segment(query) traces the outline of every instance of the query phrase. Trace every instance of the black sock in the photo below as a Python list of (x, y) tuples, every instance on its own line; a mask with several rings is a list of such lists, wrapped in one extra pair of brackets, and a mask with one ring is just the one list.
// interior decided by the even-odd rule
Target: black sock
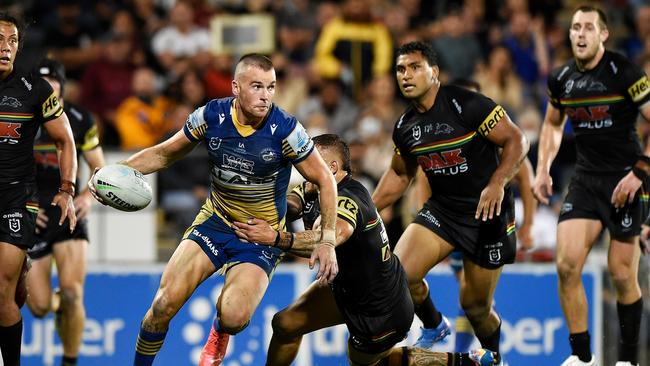
[(578, 356), (579, 359), (584, 362), (588, 362), (591, 360), (590, 335), (588, 331), (580, 333), (576, 333), (570, 334), (569, 339), (572, 350), (572, 354)]
[(61, 366), (76, 366), (77, 364), (77, 357), (71, 357), (63, 356), (61, 364)]
[(0, 348), (5, 366), (20, 366), (20, 358), (21, 342), (23, 326), (22, 317), (17, 323), (8, 327), (0, 326)]
[(641, 298), (632, 304), (625, 305), (617, 302), (617, 308), (621, 337), (619, 344), (619, 361), (628, 361), (634, 365), (638, 364), (639, 333), (643, 308), (643, 299)]
[(497, 362), (500, 362), (500, 355), (499, 351), (500, 343), (500, 339), (501, 321), (499, 321), (499, 324), (495, 331), (488, 335), (483, 337), (476, 335), (480, 343), (482, 348), (489, 350), (495, 353)]
[(442, 319), (442, 314), (437, 310), (430, 297), (430, 292), (428, 292), (426, 297), (424, 301), (420, 304), (415, 306), (415, 313), (422, 322), (424, 328), (428, 329), (432, 329), (437, 327), (441, 323)]

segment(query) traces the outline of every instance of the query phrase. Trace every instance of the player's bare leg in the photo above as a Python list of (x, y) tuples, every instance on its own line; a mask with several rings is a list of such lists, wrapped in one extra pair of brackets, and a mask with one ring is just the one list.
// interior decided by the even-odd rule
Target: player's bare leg
[(213, 365), (219, 365), (224, 358), (230, 335), (235, 335), (246, 327), (265, 293), (269, 283), (268, 274), (260, 267), (251, 263), (241, 263), (227, 270), (225, 283), (217, 303), (217, 318), (212, 326), (209, 337), (202, 351), (199, 363), (200, 366)]
[(608, 255), (608, 268), (616, 290), (617, 304), (617, 310), (621, 336), (619, 344), (619, 354), (618, 361), (625, 362), (634, 365), (638, 364), (639, 339), (641, 319), (643, 310), (643, 302), (642, 295), (638, 281), (638, 271), (641, 252), (638, 241), (640, 237), (636, 236), (625, 240), (611, 240)]
[(4, 242), (0, 242), (0, 350), (2, 354), (5, 366), (14, 366), (19, 364), (20, 351), (22, 334), (22, 319), (19, 307), (15, 301), (15, 296), (16, 286), (18, 281), (25, 256), (25, 252), (19, 248), (13, 245)]
[(290, 365), (294, 361), (299, 349), (303, 335), (321, 329), (344, 323), (344, 319), (339, 311), (330, 288), (314, 282), (296, 301), (275, 315), (272, 322), (273, 332), (268, 351), (266, 364), (275, 366)]
[(450, 333), (449, 322), (436, 308), (431, 298), (427, 284), (423, 278), (430, 269), (445, 258), (453, 251), (454, 247), (427, 228), (413, 222), (407, 228), (402, 235), (395, 248), (395, 253), (404, 267), (409, 283), (409, 288), (415, 307), (415, 313), (423, 324), (420, 337), (414, 345), (424, 348), (430, 348), (433, 344), (442, 340)]
[(476, 336), (479, 340), (483, 348), (488, 349), (495, 352), (499, 352), (500, 330), (501, 321), (499, 317), (492, 307), (494, 293), (503, 267), (495, 269), (487, 269), (479, 266), (467, 258), (464, 258), (463, 262), (464, 272), (464, 281), (461, 282), (460, 297), (460, 302), (463, 309), (474, 330)]
[(58, 295), (53, 295), (51, 282), (52, 264), (53, 256), (50, 254), (32, 261), (30, 270), (27, 275), (26, 284), (28, 289), (29, 295), (26, 302), (30, 311), (35, 317), (40, 318), (44, 317), (51, 311), (57, 311), (59, 304), (59, 299)]
[(586, 296), (581, 277), (583, 268), (592, 246), (602, 229), (601, 221), (585, 219), (571, 219), (559, 222), (557, 236), (556, 263), (558, 274), (558, 287), (560, 300), (569, 332), (573, 355), (578, 356), (583, 362), (587, 362), (591, 359), (590, 338), (588, 331), (588, 310)]
[(196, 287), (216, 271), (214, 265), (205, 254), (198, 244), (191, 240), (186, 239), (181, 242), (170, 259), (164, 270), (159, 287), (152, 304), (142, 320), (140, 333), (136, 346), (136, 354), (133, 366), (151, 365), (156, 354), (162, 346), (170, 321), (193, 293)]
[[(70, 240), (54, 245), (53, 250), (54, 258), (57, 266), (60, 288), (60, 303), (59, 308), (55, 310), (60, 318), (58, 321), (58, 332), (63, 344), (63, 356), (74, 359), (77, 358), (82, 338), (85, 320), (85, 309), (83, 303), (83, 290), (86, 271), (86, 255), (88, 242), (85, 240)], [(52, 302), (56, 302), (55, 298)]]

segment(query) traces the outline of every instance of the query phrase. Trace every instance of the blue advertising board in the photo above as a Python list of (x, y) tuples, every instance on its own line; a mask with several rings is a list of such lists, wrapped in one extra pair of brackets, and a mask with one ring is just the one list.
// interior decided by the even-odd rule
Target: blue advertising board
[[(557, 277), (553, 265), (513, 265), (503, 272), (495, 297), (495, 306), (503, 319), (501, 349), (510, 365), (541, 365), (560, 364), (570, 352), (568, 334), (557, 295)], [(80, 354), (80, 364), (91, 364), (95, 366), (131, 365), (134, 347), (141, 319), (148, 308), (158, 286), (162, 267), (119, 270), (109, 268), (95, 268), (90, 271), (85, 284), (85, 300), (87, 317)], [(269, 340), (272, 334), (271, 321), (274, 314), (295, 299), (310, 282), (314, 274), (304, 265), (281, 265), (275, 274), (268, 290), (250, 324), (243, 332), (231, 338), (224, 366), (263, 365)], [(204, 282), (172, 321), (165, 343), (154, 364), (158, 366), (196, 365), (202, 347), (214, 316), (214, 305), (223, 284), (223, 276), (214, 276)], [(22, 364), (28, 366), (59, 365), (63, 346), (56, 335), (53, 318), (34, 319), (25, 306), (23, 310), (24, 322)], [(299, 366), (323, 366), (346, 365), (347, 330), (342, 326), (316, 332), (305, 337), (295, 364)], [(451, 319), (458, 313), (458, 287), (449, 268), (443, 266), (427, 275), (435, 305)], [(601, 295), (600, 270), (588, 266), (583, 277), (589, 304), (589, 323), (592, 331), (593, 349), (600, 353)], [(412, 344), (419, 335), (419, 321), (416, 320), (405, 344)], [(453, 349), (453, 334), (434, 349), (447, 351)]]

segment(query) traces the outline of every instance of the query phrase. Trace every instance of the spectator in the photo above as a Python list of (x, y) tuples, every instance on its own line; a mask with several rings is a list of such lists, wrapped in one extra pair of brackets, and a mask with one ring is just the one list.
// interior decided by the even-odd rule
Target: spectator
[(488, 59), (488, 63), (477, 71), (476, 80), (480, 85), (483, 92), (511, 113), (517, 113), (522, 109), (524, 98), (524, 89), (521, 81), (513, 69), (512, 61), (510, 52), (505, 46), (496, 46), (491, 51)]
[(530, 13), (519, 11), (511, 15), (509, 26), (509, 34), (504, 38), (503, 43), (511, 52), (516, 72), (525, 83), (532, 85), (548, 74), (549, 70), (549, 65), (548, 52), (544, 32), (544, 24), (542, 18), (531, 19)]
[(206, 67), (210, 61), (209, 47), (210, 49), (210, 37), (207, 29), (196, 26), (193, 22), (194, 13), (191, 5), (183, 1), (179, 1), (171, 9), (169, 15), (170, 25), (161, 29), (153, 36), (152, 43), (152, 48), (163, 68), (169, 73), (173, 75), (180, 75), (193, 64), (200, 67)]
[[(276, 93), (274, 99), (275, 103), (283, 109), (290, 113), (296, 113), (298, 106), (304, 102), (308, 94), (308, 82), (303, 70), (291, 63), (287, 57), (282, 52), (277, 52), (271, 57), (276, 71), (276, 78), (277, 82), (276, 89)], [(309, 134), (316, 137), (319, 134)]]
[(340, 78), (353, 87), (355, 95), (362, 90), (362, 86), (374, 76), (385, 74), (390, 71), (392, 59), (392, 41), (388, 29), (381, 23), (372, 19), (368, 0), (344, 0), (342, 7), (342, 16), (329, 21), (324, 27), (318, 39), (316, 47), (315, 66), (319, 74), (326, 78)]
[(125, 150), (138, 150), (155, 145), (163, 136), (169, 128), (168, 119), (174, 104), (166, 97), (160, 95), (156, 89), (156, 74), (149, 68), (139, 68), (134, 72), (132, 88), (134, 95), (127, 98), (118, 107), (115, 119), (115, 126), (120, 139), (120, 147)]
[(442, 21), (442, 34), (433, 40), (432, 44), (438, 55), (441, 71), (444, 72), (449, 80), (465, 77), (473, 74), (477, 63), (482, 59), (481, 50), (478, 42), (474, 35), (467, 32), (458, 10), (453, 10), (446, 14)]
[(358, 113), (358, 108), (354, 102), (343, 93), (343, 84), (337, 79), (325, 79), (320, 83), (318, 94), (311, 97), (298, 107), (296, 114), (297, 118), (305, 123), (306, 127), (312, 127), (309, 122), (313, 115), (321, 115), (325, 117), (327, 121), (327, 127), (329, 132), (341, 135), (347, 130), (353, 127)]
[(233, 69), (233, 61), (231, 55), (223, 54), (217, 54), (219, 55), (214, 55), (211, 64), (206, 71), (204, 75), (204, 81), (207, 95), (211, 99), (226, 97), (231, 95), (231, 81), (233, 77), (232, 71)]
[(131, 84), (135, 66), (131, 60), (132, 52), (132, 43), (126, 35), (120, 33), (110, 32), (104, 37), (104, 56), (87, 67), (82, 79), (81, 103), (99, 118), (99, 128), (102, 142), (106, 146), (115, 146), (118, 142), (113, 125), (116, 107), (132, 93)]

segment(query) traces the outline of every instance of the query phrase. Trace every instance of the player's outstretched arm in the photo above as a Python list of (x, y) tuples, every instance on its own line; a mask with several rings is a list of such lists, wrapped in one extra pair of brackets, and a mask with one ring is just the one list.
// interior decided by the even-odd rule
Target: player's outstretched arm
[[(634, 165), (631, 171), (624, 177), (619, 182), (612, 193), (611, 202), (616, 208), (622, 208), (625, 204), (633, 202), (637, 192), (646, 178), (650, 175), (650, 145), (646, 142), (644, 155), (640, 157)], [(646, 122), (650, 122), (650, 102), (647, 102), (640, 110), (641, 115)]]
[[(309, 258), (320, 242), (321, 230), (309, 230), (297, 233), (275, 231), (266, 221), (254, 218), (249, 220), (245, 223), (239, 222), (234, 222), (235, 228), (235, 233), (241, 238), (247, 241), (265, 245), (278, 247), (284, 250), (301, 257)], [(336, 226), (336, 246), (347, 241), (354, 231), (354, 227), (347, 221), (337, 217)]]
[(566, 121), (562, 112), (550, 103), (548, 103), (546, 112), (540, 135), (538, 147), (538, 157), (537, 168), (533, 185), (533, 192), (536, 199), (543, 204), (549, 204), (549, 198), (552, 194), (552, 180), (550, 176), (550, 167), (559, 150), (562, 139), (564, 125)]
[(403, 156), (396, 153), (392, 157), (391, 165), (381, 178), (372, 196), (373, 201), (379, 211), (391, 205), (399, 199), (407, 188), (415, 175), (417, 170), (417, 163), (411, 159), (407, 159)]
[(165, 168), (169, 166), (176, 161), (188, 154), (198, 143), (188, 139), (183, 130), (180, 130), (170, 138), (158, 144), (138, 152), (131, 156), (122, 163), (131, 167), (139, 171), (143, 174), (149, 174)]
[(61, 226), (67, 217), (69, 221), (70, 230), (73, 231), (76, 225), (77, 220), (73, 200), (75, 189), (75, 185), (77, 170), (76, 148), (67, 114), (63, 113), (58, 117), (43, 124), (45, 128), (54, 141), (59, 155), (59, 162), (61, 181), (61, 187), (52, 202), (52, 206), (58, 206), (61, 210), (61, 218), (59, 224)]
[(487, 185), (481, 193), (475, 216), (476, 219), (481, 219), (484, 221), (500, 215), (501, 205), (504, 195), (504, 187), (515, 175), (518, 171), (521, 163), (525, 157), (529, 148), (529, 144), (522, 131), (512, 122), (507, 114), (503, 115), (496, 124), (489, 132), (486, 137), (490, 141), (498, 146), (502, 147), (501, 161), (493, 173)]

